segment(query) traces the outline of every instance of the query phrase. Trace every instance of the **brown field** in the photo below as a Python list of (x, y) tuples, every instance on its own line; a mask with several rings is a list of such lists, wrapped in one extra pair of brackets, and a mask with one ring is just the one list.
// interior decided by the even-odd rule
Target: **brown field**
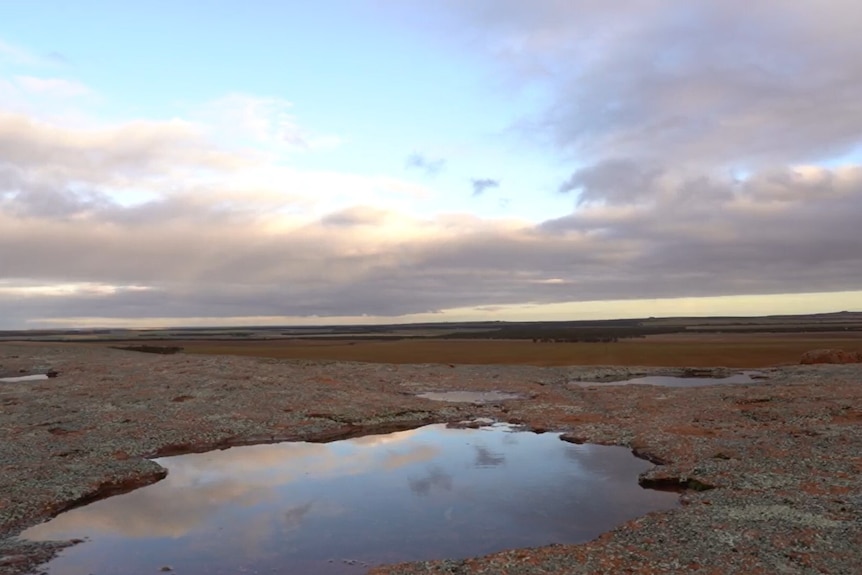
[(285, 339), (256, 341), (205, 341), (183, 340), (148, 341), (154, 345), (181, 345), (186, 353), (240, 355), (289, 359), (336, 360), (380, 363), (517, 364), (540, 366), (586, 365), (729, 367), (752, 368), (797, 363), (804, 352), (812, 349), (833, 348), (862, 351), (862, 333), (835, 333), (680, 334), (659, 335), (610, 343), (534, 343), (529, 340), (450, 340), (404, 339), (390, 341)]

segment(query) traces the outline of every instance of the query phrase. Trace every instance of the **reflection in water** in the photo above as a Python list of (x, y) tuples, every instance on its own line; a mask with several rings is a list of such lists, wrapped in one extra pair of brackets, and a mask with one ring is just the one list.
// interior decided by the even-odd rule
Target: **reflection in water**
[(634, 516), (675, 506), (676, 495), (641, 489), (635, 477), (651, 465), (635, 458), (624, 448), (568, 444), (552, 434), (517, 433), (502, 425), (477, 429), (451, 429), (438, 425), (400, 433), (323, 444), (291, 443), (245, 447), (157, 460), (170, 471), (165, 481), (71, 511), (25, 532), (23, 536), (34, 540), (84, 538), (88, 541), (65, 551), (46, 569), (51, 575), (124, 574), (153, 574), (166, 564), (183, 575), (199, 573), (274, 572), (290, 573), (363, 574), (368, 565), (413, 560), (468, 557), (510, 548), (586, 541)]
[(578, 385), (591, 387), (600, 386), (641, 385), (652, 385), (666, 387), (698, 387), (725, 384), (743, 384), (756, 383), (757, 380), (752, 376), (757, 374), (757, 372), (744, 372), (723, 378), (693, 377), (653, 376), (646, 376), (623, 381), (604, 382), (600, 383), (592, 382), (572, 382)]
[(504, 455), (497, 452), (493, 452), (485, 446), (475, 446), (476, 456), (474, 461), (477, 467), (491, 467), (500, 465), (505, 463), (506, 459)]
[(284, 513), (285, 526), (289, 528), (299, 528), (304, 518), (312, 508), (314, 502), (307, 502), (307, 503), (287, 509)]
[(414, 478), (408, 478), (408, 483), (411, 490), (416, 494), (421, 496), (425, 496), (430, 494), (433, 488), (438, 490), (451, 491), (453, 484), (452, 476), (439, 467), (436, 466), (429, 469), (426, 476), (418, 479)]

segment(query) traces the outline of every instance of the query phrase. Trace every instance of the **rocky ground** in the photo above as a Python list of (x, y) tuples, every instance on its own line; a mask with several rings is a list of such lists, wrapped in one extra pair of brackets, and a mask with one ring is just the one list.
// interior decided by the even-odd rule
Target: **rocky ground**
[[(86, 346), (0, 343), (0, 377), (56, 370), (59, 376), (41, 381), (0, 384), (0, 574), (29, 573), (66, 543), (30, 544), (14, 538), (22, 530), (80, 502), (157, 480), (165, 472), (146, 457), (232, 445), (281, 440), (327, 440), (379, 430), (482, 417), (521, 423), (536, 429), (565, 431), (570, 441), (625, 445), (658, 465), (641, 478), (645, 484), (683, 489), (680, 508), (635, 519), (589, 543), (510, 551), (464, 561), (442, 561), (381, 567), (372, 572), (378, 575), (449, 574), (726, 573), (859, 574), (862, 552), (862, 364), (789, 366), (764, 370), (768, 378), (752, 385), (667, 388), (648, 386), (582, 386), (576, 381), (604, 381), (646, 374), (678, 374), (680, 370), (621, 368), (561, 368), (370, 364), (289, 361), (217, 356), (156, 355)], [(526, 398), (488, 405), (448, 404), (417, 398), (418, 391), (495, 390), (521, 393)]]

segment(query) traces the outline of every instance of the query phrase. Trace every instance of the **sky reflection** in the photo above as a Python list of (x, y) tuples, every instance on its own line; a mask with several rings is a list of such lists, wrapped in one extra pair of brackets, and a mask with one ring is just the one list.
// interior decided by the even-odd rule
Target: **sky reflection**
[(183, 573), (227, 573), (245, 569), (341, 574), (364, 572), (368, 565), (397, 561), (465, 557), (508, 548), (588, 540), (630, 518), (675, 505), (676, 495), (640, 489), (636, 475), (650, 466), (621, 448), (568, 444), (552, 434), (514, 433), (511, 428), (451, 429), (437, 425), (410, 431), (323, 444), (289, 443), (245, 447), (157, 460), (170, 471), (165, 481), (71, 511), (24, 533), (27, 539), (87, 538), (88, 542), (69, 549), (48, 566), (52, 575), (153, 573), (166, 564)]

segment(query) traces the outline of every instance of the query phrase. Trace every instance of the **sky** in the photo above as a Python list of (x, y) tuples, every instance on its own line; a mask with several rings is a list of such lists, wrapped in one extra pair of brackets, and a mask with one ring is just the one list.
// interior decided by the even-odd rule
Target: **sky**
[(855, 0), (726, 0), (718, 3), (677, 0), (404, 0), (141, 2), (0, 0), (0, 330), (50, 327), (387, 323), (418, 321), (586, 319), (683, 315), (752, 315), (862, 310), (862, 4)]

